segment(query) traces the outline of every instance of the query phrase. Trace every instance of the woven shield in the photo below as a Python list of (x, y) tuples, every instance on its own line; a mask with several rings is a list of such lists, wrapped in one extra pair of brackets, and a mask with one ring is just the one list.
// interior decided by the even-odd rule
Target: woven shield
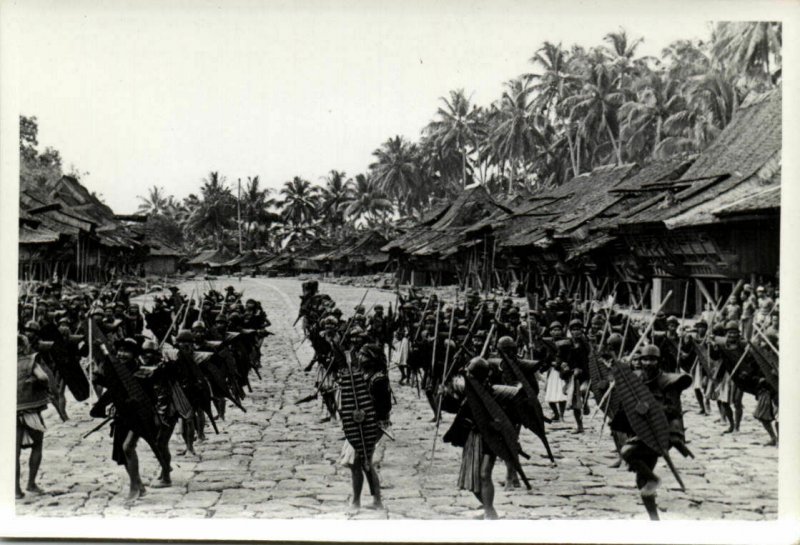
[(690, 336), (689, 341), (696, 356), (698, 363), (708, 377), (714, 377), (714, 369), (709, 359), (707, 351), (704, 345), (694, 338)]
[(189, 358), (179, 353), (177, 361), (177, 366), (181, 375), (182, 385), (183, 390), (195, 411), (201, 411), (207, 415), (215, 433), (219, 433), (215, 419), (212, 412), (212, 405), (211, 401), (212, 397), (211, 388), (208, 381), (193, 357)]
[(606, 390), (600, 387), (604, 384), (609, 382), (610, 371), (600, 360), (596, 348), (593, 343), (590, 347), (590, 351), (588, 359), (588, 366), (590, 378), (590, 388), (598, 405)]
[(246, 412), (239, 399), (233, 395), (227, 383), (225, 366), (224, 362), (217, 355), (210, 352), (200, 352), (196, 351), (194, 354), (194, 360), (206, 378), (212, 390), (214, 397), (221, 398), (227, 398), (242, 411)]
[(474, 421), (484, 441), (495, 455), (511, 465), (518, 474), (525, 484), (527, 489), (532, 489), (519, 461), (519, 456), (522, 451), (518, 439), (517, 432), (508, 416), (489, 392), (473, 378), (468, 376), (466, 380), (466, 397)]
[(662, 405), (656, 399), (644, 383), (627, 366), (616, 364), (613, 369), (613, 373), (615, 380), (615, 393), (635, 434), (644, 444), (664, 458), (682, 489), (686, 489), (669, 455), (670, 442), (669, 437), (669, 424)]
[(366, 470), (370, 468), (370, 461), (381, 432), (378, 426), (372, 401), (367, 384), (362, 373), (349, 367), (342, 370), (339, 376), (339, 382), (341, 398), (341, 405), (339, 409), (344, 433), (347, 440), (360, 456)]
[(551, 462), (556, 463), (546, 435), (543, 411), (536, 391), (525, 376), (516, 361), (512, 358), (507, 357), (501, 352), (503, 360), (510, 369), (516, 378), (520, 381), (524, 395), (522, 399), (517, 397), (515, 402), (520, 419), (521, 424), (535, 434), (541, 441)]
[(169, 385), (170, 389), (170, 395), (175, 408), (180, 417), (186, 420), (192, 417), (193, 411), (191, 404), (185, 394), (179, 383), (176, 381), (170, 381)]
[(777, 356), (773, 352), (762, 347), (751, 341), (748, 341), (751, 347), (751, 351), (758, 366), (765, 379), (773, 390), (777, 393), (779, 390), (779, 364)]

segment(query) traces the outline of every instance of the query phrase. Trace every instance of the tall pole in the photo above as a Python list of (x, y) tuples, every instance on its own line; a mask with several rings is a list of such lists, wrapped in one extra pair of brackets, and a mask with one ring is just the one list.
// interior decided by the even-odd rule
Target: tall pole
[(237, 201), (237, 220), (238, 226), (239, 248), (239, 254), (241, 255), (243, 252), (242, 238), (241, 223), (241, 180), (242, 179), (238, 178)]

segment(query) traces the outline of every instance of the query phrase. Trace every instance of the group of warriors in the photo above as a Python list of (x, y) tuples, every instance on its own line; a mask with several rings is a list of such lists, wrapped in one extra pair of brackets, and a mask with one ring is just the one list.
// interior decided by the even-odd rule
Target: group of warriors
[[(195, 442), (204, 442), (208, 425), (219, 434), (218, 421), (224, 421), (228, 402), (245, 412), (244, 400), (251, 391), (251, 378), (259, 376), (262, 343), (269, 333), (270, 322), (259, 301), (245, 298), (230, 285), (221, 294), (209, 281), (206, 293), (196, 290), (187, 295), (172, 285), (167, 296), (155, 296), (150, 310), (131, 302), (131, 291), (121, 282), (116, 286), (66, 288), (57, 282), (40, 285), (21, 296), (18, 307), (17, 360), (16, 498), (45, 493), (35, 482), (41, 462), (45, 425), (41, 412), (52, 403), (62, 421), (68, 420), (66, 391), (77, 401), (91, 403), (90, 415), (102, 421), (83, 438), (110, 424), (113, 461), (125, 467), (130, 483), (126, 503), (133, 503), (147, 492), (139, 468), (137, 446), (141, 438), (148, 444), (159, 464), (160, 473), (150, 486), (160, 488), (172, 486), (170, 440), (178, 423), (185, 448), (179, 455), (196, 456)], [(28, 482), (24, 491), (20, 483), (20, 452), (30, 447)]]
[[(584, 418), (591, 413), (591, 399), (607, 424), (618, 458), (612, 465), (633, 471), (642, 502), (651, 520), (659, 520), (656, 494), (661, 480), (653, 471), (663, 457), (682, 490), (685, 486), (670, 455), (672, 447), (684, 457), (693, 457), (686, 436), (682, 392), (693, 389), (700, 414), (711, 415), (711, 402), (716, 402), (723, 433), (739, 433), (744, 393), (757, 398), (754, 416), (768, 433), (768, 445), (778, 445), (778, 294), (739, 282), (729, 297), (694, 323), (661, 312), (671, 293), (645, 319), (642, 313), (623, 311), (614, 305), (616, 294), (602, 300), (570, 299), (565, 289), (540, 304), (538, 297), (530, 298), (524, 310), (512, 298), (469, 291), (452, 303), (412, 290), (404, 297), (397, 291), (395, 305), (365, 307), (362, 300), (348, 317), (313, 279), (303, 283), (299, 319), (315, 353), (305, 372), (315, 374), (315, 392), (297, 403), (320, 398), (328, 412), (325, 420), (340, 418), (346, 436), (341, 462), (350, 467), (353, 485), (352, 508), (359, 509), (364, 478), (369, 484), (374, 507), (382, 506), (379, 470), (387, 440), (392, 441), (390, 416), (394, 397), (389, 376), (390, 367), (398, 369), (399, 382), (427, 398), (436, 427), (431, 453), (432, 464), (443, 411), (456, 415), (441, 440), (463, 450), (457, 487), (472, 492), (482, 505), (482, 518), (496, 518), (492, 472), (498, 457), (506, 464), (505, 489), (530, 485), (519, 459), (530, 457), (521, 447), (520, 434), (523, 427), (537, 436), (553, 466), (557, 465), (547, 435), (547, 425), (572, 417), (575, 435), (584, 433)], [(541, 401), (550, 407), (546, 415)]]
[[(412, 389), (429, 404), (435, 428), (430, 458), (432, 465), (443, 412), (455, 415), (441, 441), (462, 450), (457, 486), (476, 495), (484, 518), (495, 519), (493, 472), (498, 457), (505, 463), (505, 488), (531, 487), (519, 458), (529, 458), (519, 439), (523, 427), (537, 437), (553, 467), (557, 466), (547, 431), (564, 430), (551, 424), (572, 419), (574, 434), (583, 434), (586, 415), (602, 413), (618, 457), (614, 465), (631, 471), (649, 517), (658, 520), (656, 493), (661, 479), (653, 472), (660, 458), (665, 460), (682, 489), (683, 483), (669, 451), (693, 457), (686, 436), (682, 392), (693, 389), (700, 414), (709, 415), (715, 401), (722, 433), (739, 433), (745, 393), (756, 397), (755, 418), (763, 425), (772, 446), (778, 442), (778, 296), (773, 288), (738, 283), (729, 298), (692, 323), (661, 312), (670, 294), (645, 318), (614, 305), (615, 298), (571, 299), (565, 289), (541, 302), (536, 295), (520, 306), (510, 297), (468, 291), (451, 303), (418, 291), (396, 292), (394, 304), (365, 306), (367, 291), (353, 311), (345, 312), (311, 280), (303, 283), (298, 318), (315, 353), (305, 370), (313, 379), (314, 392), (296, 403), (321, 399), (328, 420), (340, 421), (345, 436), (339, 462), (351, 469), (353, 511), (359, 509), (365, 480), (373, 500), (369, 508), (382, 508), (380, 465), (392, 436), (391, 414), (395, 403), (389, 368), (399, 375), (398, 385)], [(178, 423), (185, 448), (181, 454), (193, 457), (209, 426), (216, 432), (230, 402), (243, 412), (253, 377), (259, 377), (262, 343), (271, 325), (259, 302), (245, 298), (230, 285), (222, 294), (209, 283), (207, 292), (186, 294), (171, 286), (167, 297), (156, 296), (148, 310), (132, 302), (125, 285), (66, 290), (57, 282), (26, 293), (19, 300), (16, 497), (43, 494), (35, 481), (41, 461), (45, 426), (41, 413), (51, 403), (62, 420), (68, 419), (66, 391), (78, 401), (92, 401), (91, 415), (102, 420), (89, 434), (110, 423), (113, 460), (125, 467), (130, 484), (127, 502), (134, 502), (145, 494), (137, 453), (139, 438), (146, 442), (159, 462), (160, 473), (150, 486), (171, 487), (170, 439)], [(20, 486), (20, 450), (31, 448), (27, 487)]]

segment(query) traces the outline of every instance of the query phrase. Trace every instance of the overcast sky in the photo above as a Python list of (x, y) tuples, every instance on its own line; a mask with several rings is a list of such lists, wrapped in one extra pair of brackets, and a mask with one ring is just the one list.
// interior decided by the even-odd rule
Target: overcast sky
[(650, 6), (650, 14), (634, 7), (591, 13), (585, 9), (559, 10), (558, 3), (440, 3), (435, 7), (396, 1), (389, 3), (292, 3), (276, 2), (224, 3), (174, 2), (122, 4), (107, 2), (104, 9), (93, 3), (28, 3), (18, 11), (21, 62), (19, 95), (22, 114), (38, 116), (40, 147), (50, 145), (60, 150), (67, 170), (71, 165), (89, 173), (83, 181), (119, 213), (135, 211), (140, 196), (154, 183), (180, 199), (197, 189), (209, 170), (220, 170), (235, 189), (236, 179), (258, 174), (263, 183), (276, 188), (296, 174), (316, 182), (334, 167), (351, 175), (367, 170), (373, 150), (389, 137), (399, 134), (414, 140), (436, 111), (438, 99), (452, 89), (463, 88), (482, 106), (500, 96), (503, 82), (531, 69), (528, 60), (544, 40), (588, 46), (600, 44), (604, 35), (623, 26), (631, 35), (645, 37), (640, 54), (656, 54), (677, 38), (709, 38), (709, 26), (701, 14), (684, 15), (671, 4)]

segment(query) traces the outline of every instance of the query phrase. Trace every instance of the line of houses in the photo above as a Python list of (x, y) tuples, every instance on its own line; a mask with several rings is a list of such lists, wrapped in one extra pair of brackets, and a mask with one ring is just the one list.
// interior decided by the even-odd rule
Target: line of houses
[(493, 199), (481, 185), (467, 189), (454, 201), (436, 210), (402, 236), (382, 247), (399, 265), (399, 277), (404, 281), (425, 284), (459, 283), (481, 289), (501, 286), (545, 297), (562, 288), (574, 295), (616, 291), (621, 303), (656, 306), (670, 290), (674, 293), (665, 311), (681, 314), (685, 298), (689, 316), (701, 311), (708, 302), (718, 303), (729, 295), (738, 280), (777, 285), (779, 273), (781, 154), (781, 90), (748, 98), (731, 122), (703, 153), (639, 165), (629, 164), (605, 166), (577, 176), (563, 185), (522, 200), (506, 202)]
[(114, 274), (169, 275), (183, 270), (191, 273), (292, 275), (302, 273), (346, 275), (394, 272), (400, 284), (437, 285), (456, 283), (479, 289), (501, 288), (547, 298), (560, 289), (585, 295), (616, 291), (619, 303), (655, 306), (669, 290), (676, 294), (667, 305), (666, 312), (681, 313), (685, 298), (688, 313), (697, 314), (709, 300), (717, 303), (729, 295), (738, 280), (777, 285), (779, 273), (781, 154), (781, 90), (749, 97), (715, 141), (702, 153), (639, 164), (604, 165), (558, 186), (526, 198), (497, 199), (479, 185), (467, 188), (453, 201), (434, 208), (414, 225), (400, 228), (400, 236), (390, 240), (377, 231), (362, 232), (333, 248), (320, 241), (293, 253), (246, 252), (238, 255), (222, 250), (208, 250), (189, 257), (160, 240), (147, 227), (146, 216), (117, 216), (69, 175), (43, 188), (22, 188), (20, 195), (19, 278), (50, 278), (54, 273), (81, 281), (104, 281)]

